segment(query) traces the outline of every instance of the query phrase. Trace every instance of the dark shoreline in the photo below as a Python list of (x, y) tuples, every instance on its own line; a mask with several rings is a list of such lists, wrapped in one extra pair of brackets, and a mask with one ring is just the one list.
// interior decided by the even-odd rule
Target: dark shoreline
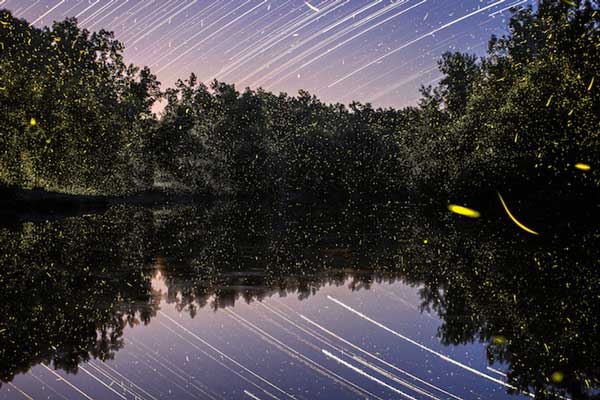
[(18, 223), (27, 221), (34, 222), (80, 215), (88, 213), (104, 213), (110, 206), (121, 205), (147, 207), (168, 206), (176, 204), (182, 204), (191, 203), (197, 200), (198, 196), (185, 193), (153, 189), (122, 195), (80, 195), (48, 191), (38, 188), (31, 189), (15, 188), (0, 188), (0, 224)]

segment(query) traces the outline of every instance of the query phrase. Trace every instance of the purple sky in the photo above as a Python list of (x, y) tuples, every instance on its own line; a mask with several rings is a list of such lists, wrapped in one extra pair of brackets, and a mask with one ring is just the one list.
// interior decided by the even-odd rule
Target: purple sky
[(298, 0), (0, 0), (0, 5), (39, 27), (75, 15), (82, 26), (92, 30), (111, 29), (126, 46), (126, 62), (150, 66), (166, 88), (194, 71), (203, 82), (214, 78), (237, 85), (241, 89), (247, 86), (294, 94), (300, 89), (305, 89), (326, 101), (347, 103), (353, 100), (372, 103), (378, 106), (403, 106), (416, 103), (419, 85), (434, 83), (439, 77), (435, 62), (444, 51), (453, 50), (484, 54), (490, 34), (502, 34), (506, 29), (511, 6), (521, 7), (531, 4), (533, 0), (314, 0), (309, 2)]

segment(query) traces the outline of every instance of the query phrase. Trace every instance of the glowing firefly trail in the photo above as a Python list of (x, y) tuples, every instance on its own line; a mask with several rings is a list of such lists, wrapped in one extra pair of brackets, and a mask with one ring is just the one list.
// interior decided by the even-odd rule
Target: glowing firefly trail
[(508, 208), (501, 195), (498, 192), (498, 196), (503, 207), (507, 214), (514, 223), (522, 229), (529, 233), (533, 234), (534, 235), (538, 235), (538, 233), (527, 227), (517, 220), (513, 215)]

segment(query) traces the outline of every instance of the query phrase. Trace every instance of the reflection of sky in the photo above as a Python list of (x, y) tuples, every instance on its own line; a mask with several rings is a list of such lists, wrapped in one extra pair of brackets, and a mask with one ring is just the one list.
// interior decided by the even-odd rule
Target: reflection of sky
[(377, 105), (398, 106), (413, 104), (418, 97), (418, 86), (434, 82), (439, 76), (435, 62), (445, 50), (483, 54), (491, 34), (502, 34), (506, 28), (510, 6), (523, 7), (533, 0), (311, 0), (309, 4), (317, 8), (316, 12), (300, 0), (0, 0), (0, 6), (12, 10), (16, 16), (25, 18), (41, 26), (66, 17), (77, 16), (82, 26), (94, 30), (105, 28), (115, 31), (116, 37), (126, 45), (126, 61), (150, 66), (167, 87), (194, 71), (203, 82), (215, 78), (244, 87), (263, 87), (269, 90), (295, 93), (300, 89), (305, 89), (329, 102), (370, 101)]
[[(273, 296), (263, 301), (248, 304), (241, 300), (231, 307), (214, 311), (209, 307), (201, 308), (192, 320), (187, 313), (178, 313), (173, 304), (161, 303), (161, 310), (149, 325), (129, 328), (124, 333), (125, 346), (106, 365), (96, 360), (83, 365), (77, 375), (56, 372), (67, 381), (61, 381), (41, 365), (0, 389), (0, 399), (23, 399), (24, 393), (32, 398), (130, 399), (136, 396), (145, 399), (227, 398), (268, 399), (317, 399), (390, 398), (441, 399), (506, 398), (506, 388), (455, 364), (463, 364), (495, 379), (503, 377), (486, 369), (485, 348), (481, 343), (445, 348), (435, 336), (440, 322), (437, 317), (419, 311), (418, 290), (396, 282), (392, 284), (374, 284), (370, 290), (350, 291), (347, 286), (325, 286), (307, 300), (299, 301), (296, 294), (290, 293), (285, 297)], [(432, 350), (424, 350), (345, 308), (341, 304)], [(446, 355), (457, 363), (446, 361), (432, 351)], [(160, 289), (160, 282), (155, 279), (155, 289)]]

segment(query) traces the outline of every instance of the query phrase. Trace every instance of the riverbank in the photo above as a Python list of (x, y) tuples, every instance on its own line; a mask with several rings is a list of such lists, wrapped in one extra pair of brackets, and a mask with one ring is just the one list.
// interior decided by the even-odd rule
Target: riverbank
[(31, 189), (15, 188), (0, 188), (0, 220), (4, 223), (46, 220), (80, 215), (88, 213), (100, 213), (115, 205), (124, 205), (148, 207), (166, 206), (193, 202), (197, 197), (191, 194), (154, 189), (123, 195), (112, 196), (106, 195), (80, 195), (48, 191), (38, 188)]

